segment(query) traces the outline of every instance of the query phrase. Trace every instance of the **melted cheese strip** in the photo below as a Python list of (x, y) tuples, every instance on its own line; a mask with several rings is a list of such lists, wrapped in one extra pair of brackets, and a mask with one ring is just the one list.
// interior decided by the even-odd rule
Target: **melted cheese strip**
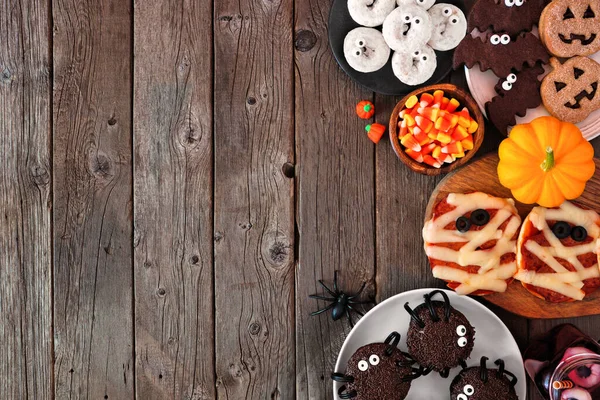
[[(477, 273), (471, 274), (465, 270), (444, 266), (437, 266), (433, 268), (434, 276), (443, 280), (457, 282), (461, 284), (455, 291), (460, 294), (468, 294), (481, 289), (498, 292), (506, 291), (506, 280), (512, 277), (517, 269), (516, 262), (501, 264), (500, 260), (503, 255), (516, 252), (516, 240), (511, 240), (521, 225), (521, 221), (514, 206), (514, 200), (493, 197), (481, 192), (467, 194), (449, 194), (446, 199), (447, 203), (456, 208), (425, 223), (423, 230), (426, 254), (431, 258), (444, 262), (453, 263), (466, 267), (471, 265), (480, 267)], [(449, 224), (456, 221), (460, 217), (477, 209), (498, 210), (495, 216), (480, 231), (469, 231), (462, 233), (457, 230), (449, 230), (443, 229)], [(442, 246), (435, 245), (442, 243), (465, 243), (458, 251)], [(485, 250), (476, 249), (490, 240), (496, 240), (495, 246)], [(504, 231), (498, 228), (508, 220)]]
[[(600, 277), (600, 267), (597, 263), (590, 267), (585, 268), (578, 259), (578, 256), (590, 253), (598, 254), (600, 247), (600, 228), (598, 224), (600, 217), (596, 212), (589, 210), (584, 210), (567, 201), (556, 209), (548, 209), (541, 207), (537, 207), (532, 210), (528, 219), (537, 230), (541, 231), (551, 247), (540, 246), (537, 242), (530, 240), (525, 241), (522, 246), (550, 267), (556, 273), (538, 273), (532, 270), (519, 270), (514, 277), (520, 281), (534, 286), (550, 290), (576, 300), (584, 299), (585, 294), (581, 289), (584, 285), (583, 280)], [(546, 221), (562, 221), (585, 228), (589, 236), (597, 240), (585, 244), (567, 247), (554, 234)], [(569, 262), (577, 270), (572, 272), (559, 263), (556, 258), (560, 258)], [(522, 257), (521, 251), (518, 255), (519, 265)]]

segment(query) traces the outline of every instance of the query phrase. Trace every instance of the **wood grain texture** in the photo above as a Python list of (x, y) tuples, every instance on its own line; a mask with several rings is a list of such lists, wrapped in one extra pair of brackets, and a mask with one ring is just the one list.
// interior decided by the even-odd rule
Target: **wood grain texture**
[(134, 167), (135, 231), (134, 242), (135, 274), (136, 398), (141, 399), (181, 399), (194, 400), (215, 398), (213, 355), (214, 337), (213, 308), (212, 207), (212, 22), (211, 4), (207, 1), (163, 0), (153, 2), (135, 1), (134, 56)]
[(55, 338), (55, 394), (57, 399), (74, 398), (133, 399), (132, 236), (131, 91), (131, 3), (126, 0), (105, 0), (90, 2), (71, 0), (54, 0), (52, 4), (54, 27), (53, 53), (54, 57), (53, 137), (54, 161), (54, 316)]
[[(600, 292), (596, 291), (588, 295), (581, 301), (562, 303), (551, 303), (531, 295), (518, 281), (513, 281), (509, 286), (506, 292), (485, 296), (484, 299), (515, 314), (534, 319), (541, 318), (573, 317), (600, 314)], [(510, 190), (502, 186), (499, 181), (497, 171), (498, 157), (495, 152), (484, 157), (443, 179), (435, 189), (427, 206), (425, 220), (430, 220), (434, 206), (449, 193), (464, 193), (476, 191), (481, 191), (497, 197), (512, 198)], [(587, 184), (584, 193), (573, 202), (592, 209), (600, 210), (598, 199), (600, 192), (600, 173), (597, 173)], [(525, 218), (534, 206), (516, 202), (516, 206), (522, 218)], [(600, 171), (600, 159), (595, 159), (597, 171)]]
[(48, 399), (52, 398), (51, 261), (51, 203), (50, 199), (51, 181), (50, 141), (51, 137), (49, 64), (50, 60), (48, 3), (24, 0), (0, 2), (0, 104), (0, 341), (0, 372), (2, 397), (9, 399)]
[(309, 314), (327, 306), (327, 302), (309, 299), (307, 295), (325, 292), (316, 282), (322, 278), (328, 286), (332, 285), (335, 270), (339, 270), (340, 289), (348, 293), (355, 293), (364, 281), (368, 284), (362, 298), (374, 297), (375, 222), (374, 187), (374, 146), (367, 137), (364, 129), (367, 122), (359, 119), (354, 110), (359, 100), (372, 100), (372, 93), (360, 87), (346, 76), (333, 59), (327, 39), (327, 22), (331, 2), (314, 0), (297, 0), (295, 4), (296, 112), (296, 154), (298, 167), (297, 198), (297, 224), (299, 243), (296, 295), (296, 315), (297, 399), (324, 399), (332, 397), (332, 382), (329, 376), (333, 371), (339, 350), (350, 328), (346, 318), (334, 322), (329, 311), (313, 318)]
[(283, 171), (284, 164), (293, 162), (293, 109), (292, 0), (217, 0), (215, 4), (215, 113), (220, 118), (215, 127), (215, 240), (216, 368), (218, 397), (224, 399), (293, 398), (295, 386), (294, 337), (294, 209), (293, 180), (286, 177)]

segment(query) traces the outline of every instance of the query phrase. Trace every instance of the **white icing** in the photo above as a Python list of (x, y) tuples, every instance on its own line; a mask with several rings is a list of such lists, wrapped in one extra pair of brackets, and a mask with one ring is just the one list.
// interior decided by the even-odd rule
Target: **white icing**
[[(558, 209), (549, 209), (541, 207), (534, 208), (528, 216), (528, 221), (543, 234), (550, 247), (543, 246), (532, 240), (527, 240), (523, 237), (527, 224), (524, 225), (519, 238), (519, 249), (525, 248), (552, 269), (554, 273), (537, 273), (536, 271), (520, 269), (514, 277), (520, 281), (534, 286), (554, 291), (576, 300), (581, 300), (586, 295), (581, 289), (584, 285), (583, 280), (600, 277), (600, 269), (598, 263), (585, 269), (577, 257), (589, 253), (597, 254), (600, 249), (600, 228), (599, 223), (600, 217), (595, 211), (582, 209), (569, 202), (564, 202)], [(592, 242), (574, 246), (564, 246), (560, 239), (556, 237), (550, 228), (547, 221), (561, 221), (585, 228), (589, 236), (593, 238)], [(557, 258), (567, 260), (577, 271), (570, 271), (559, 262)], [(517, 253), (517, 261), (519, 265), (523, 265), (522, 258), (522, 250)]]
[[(455, 263), (463, 267), (472, 266), (479, 266), (477, 273), (470, 273), (466, 270), (440, 265), (433, 268), (433, 276), (448, 281), (456, 282), (461, 284), (455, 289), (458, 294), (467, 294), (472, 293), (480, 289), (501, 292), (505, 291), (507, 286), (506, 280), (513, 276), (517, 268), (515, 262), (501, 264), (500, 260), (503, 255), (516, 252), (516, 241), (512, 239), (520, 227), (521, 221), (514, 206), (514, 200), (493, 197), (481, 192), (466, 194), (449, 194), (446, 199), (447, 203), (457, 208), (424, 223), (423, 233), (426, 255), (441, 262)], [(446, 230), (446, 226), (460, 217), (477, 209), (497, 210), (495, 216), (479, 231), (472, 230), (462, 233), (456, 230)], [(442, 243), (465, 243), (459, 250), (454, 250), (447, 247), (436, 245)], [(490, 240), (496, 240), (496, 244), (491, 248), (483, 250), (477, 248)], [(504, 231), (498, 228), (508, 220)]]

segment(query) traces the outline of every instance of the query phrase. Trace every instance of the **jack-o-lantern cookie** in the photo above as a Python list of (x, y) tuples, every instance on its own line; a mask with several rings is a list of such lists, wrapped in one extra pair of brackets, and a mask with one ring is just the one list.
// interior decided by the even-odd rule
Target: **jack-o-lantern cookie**
[(518, 271), (515, 276), (530, 293), (551, 302), (564, 302), (580, 300), (600, 286), (600, 271), (598, 263), (598, 251), (600, 232), (600, 217), (595, 211), (584, 209), (566, 200), (559, 208), (535, 207), (525, 220), (519, 234), (517, 255)]
[(505, 32), (512, 36), (514, 36), (522, 32), (527, 32), (532, 30), (533, 26), (537, 24), (541, 13), (547, 3), (547, 0), (478, 0), (469, 13), (468, 22), (469, 32), (476, 28), (483, 33), (490, 28), (495, 32)]
[(480, 192), (466, 194), (450, 193), (434, 206), (432, 218), (425, 223), (423, 230), (425, 248), (434, 277), (447, 281), (449, 286), (459, 294), (485, 295), (494, 292), (504, 292), (516, 271), (516, 241), (521, 221), (512, 199), (497, 198)]
[(563, 64), (557, 59), (553, 58), (550, 63), (553, 69), (542, 81), (541, 94), (544, 105), (551, 114), (559, 119), (567, 122), (576, 123), (584, 120), (591, 113), (600, 108), (600, 93), (598, 89), (600, 78), (600, 64), (587, 57), (573, 57)]
[(566, 58), (578, 55), (590, 55), (600, 50), (600, 0), (553, 0), (542, 12), (539, 23), (540, 37), (550, 53), (558, 57)]
[(401, 82), (411, 86), (418, 85), (427, 81), (434, 73), (437, 66), (437, 58), (434, 50), (429, 45), (424, 45), (411, 54), (406, 54), (395, 52), (392, 58), (392, 68), (395, 75)]
[(434, 27), (431, 38), (428, 43), (434, 50), (445, 51), (450, 50), (456, 47), (466, 35), (467, 23), (464, 13), (457, 7), (453, 5), (444, 3), (439, 3), (429, 9), (429, 14), (431, 17)]
[(549, 56), (546, 50), (538, 38), (531, 33), (520, 34), (514, 41), (507, 33), (499, 34), (493, 33), (486, 36), (485, 40), (468, 35), (464, 38), (455, 50), (453, 64), (454, 70), (465, 64), (469, 69), (478, 63), (482, 72), (491, 69), (498, 77), (503, 78), (507, 77), (511, 73), (521, 71), (525, 66), (533, 67), (537, 62), (548, 63)]
[(348, 0), (348, 10), (350, 15), (354, 21), (363, 26), (370, 27), (380, 26), (391, 11), (395, 8), (396, 4), (395, 0)]
[(405, 5), (407, 6), (398, 7), (387, 16), (384, 22), (382, 31), (384, 39), (392, 50), (402, 53), (411, 54), (420, 48), (428, 42), (432, 34), (433, 26), (431, 19), (427, 11), (423, 8), (416, 5)]
[(501, 133), (507, 133), (507, 127), (516, 125), (516, 116), (524, 117), (528, 109), (536, 108), (542, 103), (540, 92), (541, 81), (537, 78), (544, 73), (544, 68), (540, 65), (535, 66), (526, 68), (516, 74), (512, 73), (504, 79), (500, 79), (495, 88), (497, 95), (489, 102), (485, 104), (486, 112), (488, 119), (499, 129)]
[(344, 53), (346, 60), (350, 66), (357, 71), (366, 73), (376, 71), (382, 68), (387, 62), (389, 58), (391, 50), (387, 45), (381, 33), (377, 29), (360, 27), (354, 29), (347, 34), (344, 41)]

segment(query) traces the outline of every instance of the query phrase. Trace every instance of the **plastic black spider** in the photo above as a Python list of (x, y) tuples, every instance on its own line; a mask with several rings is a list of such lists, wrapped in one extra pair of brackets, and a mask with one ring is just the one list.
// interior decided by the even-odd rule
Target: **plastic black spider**
[(373, 304), (373, 301), (355, 301), (354, 299), (356, 298), (362, 293), (366, 286), (366, 282), (363, 283), (359, 291), (355, 294), (350, 296), (339, 290), (337, 278), (338, 273), (337, 269), (334, 273), (334, 285), (332, 290), (324, 284), (322, 280), (318, 280), (319, 284), (333, 297), (327, 297), (326, 296), (314, 294), (308, 297), (320, 300), (330, 301), (331, 303), (326, 307), (310, 314), (312, 316), (318, 315), (332, 309), (331, 315), (333, 320), (336, 321), (340, 319), (343, 315), (347, 315), (351, 327), (355, 326), (349, 311), (353, 311), (362, 317), (365, 314), (352, 306), (356, 305)]

